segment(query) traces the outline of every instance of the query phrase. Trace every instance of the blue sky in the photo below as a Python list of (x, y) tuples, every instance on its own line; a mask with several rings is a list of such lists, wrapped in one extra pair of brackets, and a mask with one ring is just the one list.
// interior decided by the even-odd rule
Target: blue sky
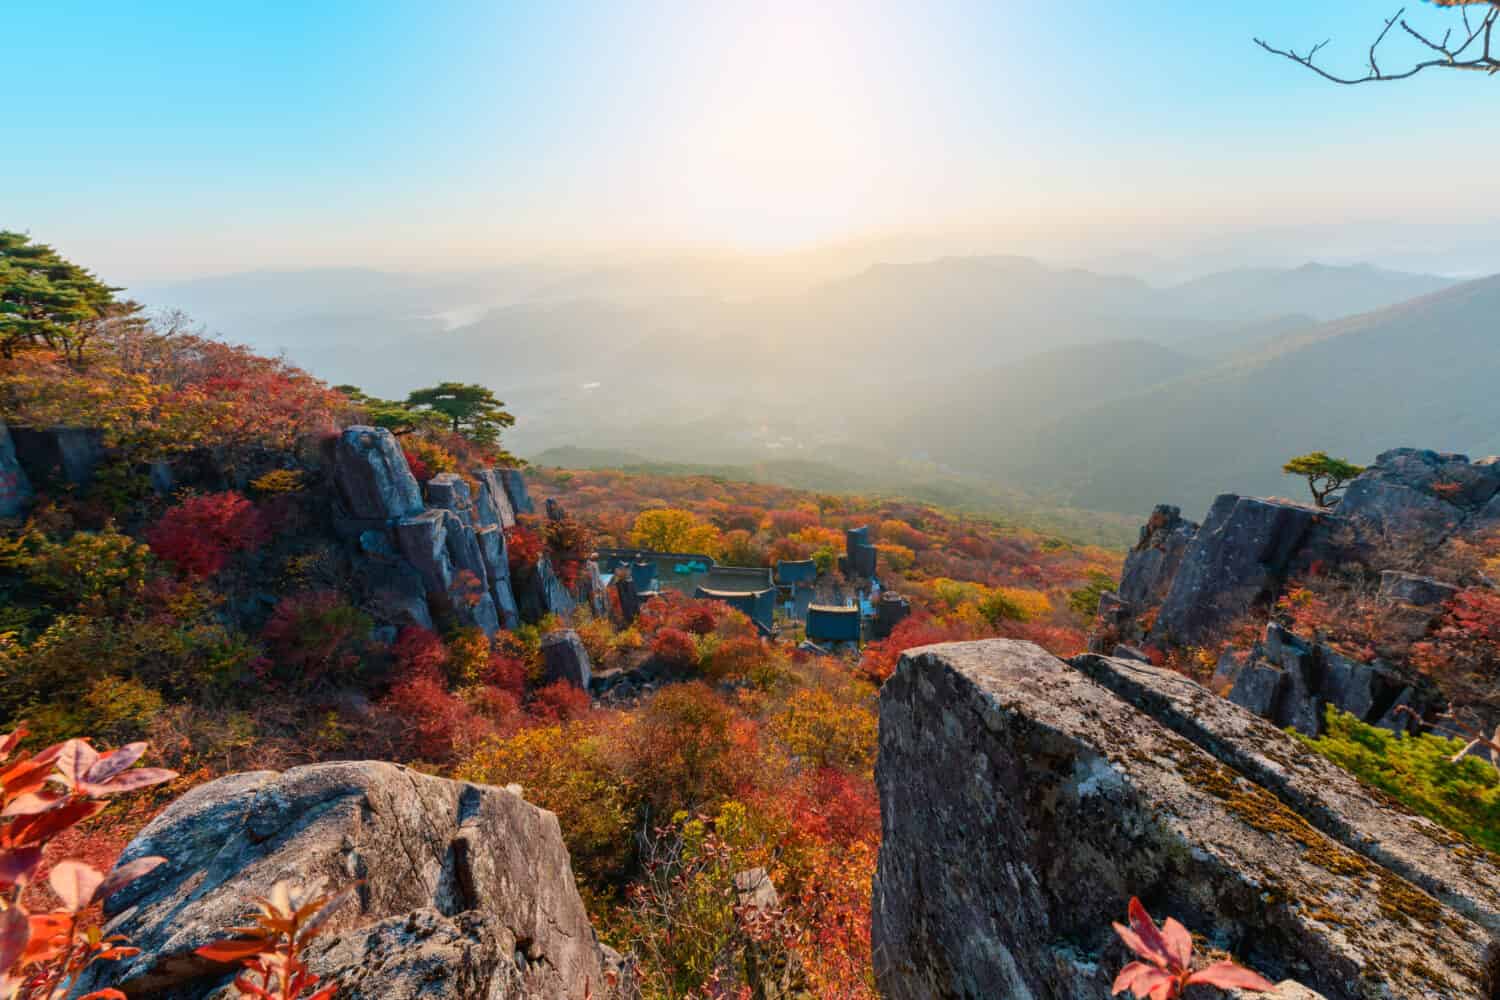
[[(1339, 88), (1251, 46), (1252, 34), (1302, 46), (1332, 36), (1329, 62), (1355, 69), (1392, 2), (1051, 2), (929, 3), (827, 2), (395, 3), (69, 3), (10, 0), (5, 9), (10, 90), (0, 168), (0, 225), (25, 229), (121, 280), (265, 267), (403, 261), (445, 266), (576, 245), (705, 245), (776, 249), (885, 231), (1013, 223), (1231, 227), (1273, 223), (1493, 219), (1500, 174), (1489, 168), (1500, 152), (1500, 129), (1492, 129), (1500, 81), (1436, 72), (1403, 84)], [(1435, 24), (1446, 16), (1418, 1), (1410, 16)]]

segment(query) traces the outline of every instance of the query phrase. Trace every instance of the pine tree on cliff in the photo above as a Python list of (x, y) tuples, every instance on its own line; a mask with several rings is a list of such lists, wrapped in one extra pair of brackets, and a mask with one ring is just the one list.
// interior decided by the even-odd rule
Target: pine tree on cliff
[(1336, 500), (1332, 495), (1347, 486), (1348, 482), (1364, 471), (1364, 467), (1358, 466), (1341, 459), (1333, 458), (1320, 450), (1291, 459), (1283, 467), (1284, 474), (1305, 476), (1316, 504), (1323, 508), (1331, 507)]
[(515, 425), (515, 418), (503, 409), (504, 403), (496, 398), (492, 391), (480, 385), (445, 382), (437, 386), (410, 392), (407, 401), (408, 407), (443, 414), (450, 422), (452, 431), (480, 444), (497, 445), (501, 430)]

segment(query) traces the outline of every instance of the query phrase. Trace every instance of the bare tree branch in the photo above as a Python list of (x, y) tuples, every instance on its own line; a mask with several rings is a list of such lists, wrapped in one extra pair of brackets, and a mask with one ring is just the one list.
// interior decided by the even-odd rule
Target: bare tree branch
[[(1277, 48), (1259, 38), (1254, 39), (1255, 44), (1270, 53), (1290, 60), (1335, 83), (1347, 85), (1408, 79), (1428, 69), (1438, 68), (1484, 72), (1491, 75), (1500, 73), (1500, 59), (1492, 46), (1495, 27), (1500, 20), (1500, 0), (1456, 0), (1443, 6), (1460, 6), (1463, 28), (1457, 41), (1453, 28), (1448, 29), (1439, 41), (1412, 27), (1404, 17), (1405, 7), (1387, 20), (1370, 47), (1368, 55), (1369, 71), (1363, 76), (1342, 76), (1319, 65), (1315, 57), (1329, 44), (1329, 39), (1314, 45), (1303, 54), (1292, 48)], [(1409, 37), (1435, 54), (1434, 58), (1416, 63), (1400, 71), (1388, 72), (1381, 68), (1378, 59), (1379, 49), (1398, 24)], [(1470, 18), (1469, 6), (1484, 6), (1483, 17)]]

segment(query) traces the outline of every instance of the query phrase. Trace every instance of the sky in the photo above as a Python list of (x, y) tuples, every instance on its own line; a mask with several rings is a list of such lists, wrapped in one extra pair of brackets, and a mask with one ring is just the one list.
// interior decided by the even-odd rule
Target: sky
[[(6, 0), (6, 16), (8, 93), (0, 171), (0, 227), (25, 230), (117, 281), (161, 279), (261, 268), (354, 265), (430, 268), (473, 266), (529, 254), (651, 247), (706, 247), (768, 253), (899, 233), (1093, 231), (1156, 233), (1314, 224), (1489, 223), (1500, 213), (1500, 128), (1490, 128), (1500, 83), (1471, 74), (1431, 73), (1404, 83), (1341, 88), (1252, 46), (1252, 35), (1302, 47), (1329, 37), (1328, 63), (1354, 71), (1394, 1), (1213, 3), (1200, 0), (919, 2), (759, 0), (755, 2), (445, 2), (69, 3), (64, 0)], [(1408, 13), (1417, 23), (1442, 24), (1451, 16), (1417, 0)], [(1393, 66), (1411, 47), (1398, 37), (1386, 57)]]

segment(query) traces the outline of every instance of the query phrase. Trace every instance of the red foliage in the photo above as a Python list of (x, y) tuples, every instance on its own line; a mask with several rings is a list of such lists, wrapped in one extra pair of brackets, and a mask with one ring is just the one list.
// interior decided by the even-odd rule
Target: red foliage
[(1115, 931), (1129, 948), (1146, 961), (1135, 961), (1125, 967), (1114, 982), (1112, 992), (1117, 994), (1129, 988), (1138, 1000), (1175, 1000), (1187, 986), (1196, 984), (1268, 992), (1276, 988), (1274, 984), (1255, 973), (1228, 961), (1218, 961), (1198, 971), (1193, 970), (1193, 945), (1190, 933), (1182, 924), (1169, 917), (1160, 930), (1137, 898), (1132, 898), (1128, 908), (1130, 927), (1113, 923)]
[(907, 619), (898, 624), (887, 639), (871, 643), (866, 646), (857, 669), (860, 674), (873, 683), (880, 684), (894, 673), (902, 651), (924, 645), (977, 638), (977, 634), (967, 627), (955, 624), (939, 625), (929, 615), (921, 614)]
[(677, 669), (686, 669), (696, 665), (698, 658), (697, 646), (693, 635), (681, 629), (670, 627), (659, 629), (651, 642), (651, 649), (654, 656), (666, 666)]
[(591, 708), (591, 700), (587, 692), (566, 681), (559, 680), (537, 690), (529, 706), (530, 714), (539, 720), (547, 722), (570, 721), (586, 716)]
[(441, 681), (434, 677), (420, 675), (397, 683), (383, 701), (383, 706), (401, 720), (404, 726), (404, 735), (416, 757), (433, 762), (446, 762), (452, 760), (461, 748), (476, 742), (492, 730), (488, 721), (477, 715), (467, 703), (448, 692)]
[(403, 447), (403, 454), (413, 477), (420, 483), (424, 484), (431, 479), (434, 473), (424, 460)]
[(186, 576), (205, 577), (218, 572), (225, 566), (231, 554), (254, 548), (264, 543), (270, 535), (256, 505), (238, 493), (229, 491), (190, 498), (169, 510), (146, 534), (147, 543), (158, 556), (172, 563)]
[(1468, 588), (1459, 592), (1450, 602), (1445, 630), (1455, 630), (1467, 639), (1493, 644), (1500, 644), (1500, 594), (1488, 588)]
[(810, 776), (793, 800), (793, 822), (804, 835), (835, 843), (846, 844), (859, 840), (878, 843), (880, 823), (878, 796), (873, 782), (834, 768), (820, 768)]
[(524, 695), (527, 675), (527, 666), (524, 660), (518, 657), (497, 652), (492, 654), (483, 678), (486, 684), (514, 695), (518, 698)]
[(439, 680), (444, 676), (450, 655), (441, 638), (430, 630), (416, 626), (406, 626), (400, 630), (392, 651), (396, 675), (403, 679), (410, 679), (424, 676)]
[(370, 629), (369, 619), (346, 603), (337, 592), (320, 591), (286, 596), (278, 602), (260, 635), (271, 656), (261, 666), (261, 675), (270, 675), (303, 687), (312, 686), (331, 673), (351, 671), (359, 665), (362, 644)]
[(784, 536), (796, 533), (804, 529), (815, 526), (820, 522), (818, 516), (808, 510), (793, 509), (791, 510), (776, 510), (769, 512), (768, 519), (771, 530), (775, 535)]
[[(16, 1000), (41, 1000), (65, 995), (84, 969), (95, 961), (120, 959), (135, 954), (119, 935), (101, 936), (85, 915), (96, 903), (165, 862), (161, 857), (140, 858), (107, 874), (75, 857), (57, 860), (46, 874), (47, 885), (59, 906), (52, 912), (27, 912), (32, 907), (21, 898), (29, 885), (40, 876), (43, 857), (58, 838), (104, 810), (106, 797), (158, 785), (177, 777), (174, 771), (133, 767), (146, 750), (146, 743), (136, 743), (102, 754), (83, 739), (73, 739), (12, 763), (0, 772), (0, 870), (5, 873), (0, 889), (0, 978), (5, 982), (5, 995)], [(0, 737), (0, 763), (5, 763), (25, 735), (24, 727)], [(124, 996), (116, 991), (98, 991), (88, 997)]]
[(513, 572), (520, 572), (529, 569), (535, 565), (543, 553), (544, 545), (542, 538), (536, 531), (524, 524), (519, 523), (506, 530), (507, 553), (510, 567)]

